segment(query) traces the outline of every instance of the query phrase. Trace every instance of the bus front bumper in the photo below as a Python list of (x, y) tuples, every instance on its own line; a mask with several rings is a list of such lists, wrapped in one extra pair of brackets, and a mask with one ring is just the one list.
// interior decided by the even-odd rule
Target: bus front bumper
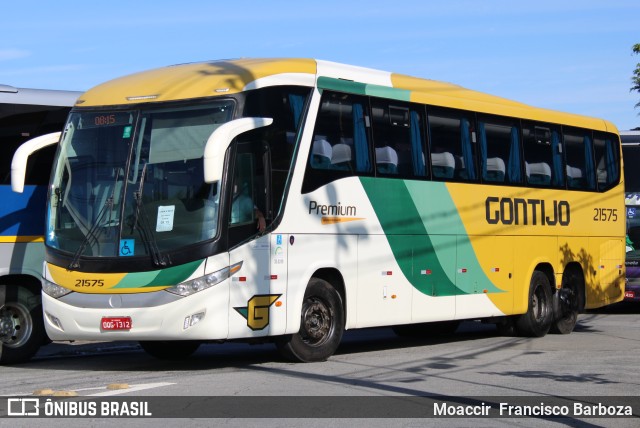
[(94, 302), (104, 302), (104, 295), (81, 295), (89, 304), (81, 306), (69, 304), (43, 293), (42, 298), (45, 326), (48, 335), (51, 340), (96, 340), (105, 341), (128, 340), (223, 340), (228, 338), (228, 288), (221, 284), (190, 296), (176, 299), (168, 303), (152, 306), (139, 305), (135, 307), (110, 307)]

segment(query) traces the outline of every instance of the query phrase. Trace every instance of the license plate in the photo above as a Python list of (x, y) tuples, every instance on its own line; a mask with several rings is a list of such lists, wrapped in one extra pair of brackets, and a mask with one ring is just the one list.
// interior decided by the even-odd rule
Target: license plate
[(625, 291), (625, 298), (631, 298), (631, 299), (635, 298), (635, 293), (632, 291)]
[(103, 317), (101, 321), (101, 330), (130, 330), (132, 326), (131, 317)]

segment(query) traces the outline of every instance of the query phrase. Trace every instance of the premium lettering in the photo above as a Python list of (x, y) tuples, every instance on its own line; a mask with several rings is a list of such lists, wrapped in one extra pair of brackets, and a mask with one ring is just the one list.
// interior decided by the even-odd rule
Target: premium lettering
[(519, 225), (568, 226), (570, 222), (570, 206), (568, 201), (559, 200), (547, 201), (540, 199), (508, 198), (490, 197), (486, 199), (485, 205), (486, 211), (486, 220), (488, 224)]
[(357, 211), (355, 206), (346, 206), (341, 204), (339, 201), (337, 205), (327, 205), (319, 204), (315, 201), (309, 201), (309, 214), (313, 213), (317, 215), (330, 216), (356, 216), (356, 211)]

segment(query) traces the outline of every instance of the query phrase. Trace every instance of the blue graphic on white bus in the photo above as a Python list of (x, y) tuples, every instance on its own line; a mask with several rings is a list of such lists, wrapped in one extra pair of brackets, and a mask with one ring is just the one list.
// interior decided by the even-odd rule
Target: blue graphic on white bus
[(119, 254), (121, 256), (133, 256), (135, 253), (135, 243), (134, 239), (123, 239), (120, 241)]

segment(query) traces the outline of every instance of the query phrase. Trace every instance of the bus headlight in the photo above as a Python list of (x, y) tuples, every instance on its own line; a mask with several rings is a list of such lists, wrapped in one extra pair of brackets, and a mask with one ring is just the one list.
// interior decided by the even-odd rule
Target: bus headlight
[(166, 289), (165, 291), (182, 296), (188, 296), (211, 287), (221, 282), (241, 269), (242, 262), (240, 262), (204, 276), (187, 281)]
[(48, 295), (56, 299), (64, 296), (72, 292), (72, 290), (66, 288), (58, 285), (43, 278), (42, 283), (42, 290)]

